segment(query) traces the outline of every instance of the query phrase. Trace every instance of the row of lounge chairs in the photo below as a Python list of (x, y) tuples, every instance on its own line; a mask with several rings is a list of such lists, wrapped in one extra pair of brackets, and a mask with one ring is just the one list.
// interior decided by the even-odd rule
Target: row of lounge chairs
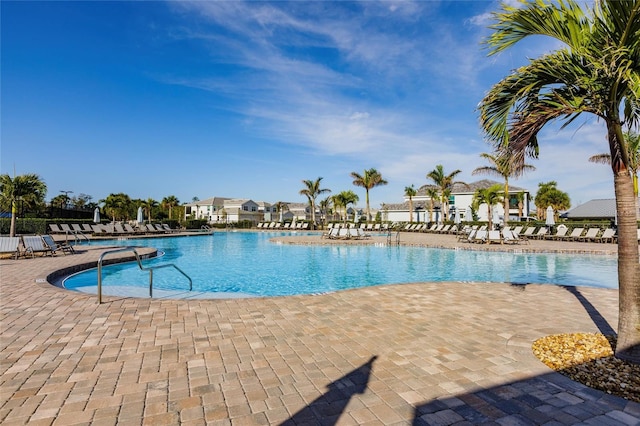
[(335, 239), (339, 239), (343, 240), (354, 239), (358, 240), (371, 238), (371, 235), (363, 229), (358, 227), (346, 227), (334, 226), (321, 236), (322, 238)]
[(305, 230), (309, 229), (309, 222), (299, 222), (295, 223), (289, 222), (284, 223), (276, 222), (261, 222), (257, 224), (257, 229), (281, 230)]
[(160, 234), (177, 232), (181, 231), (172, 229), (166, 224), (153, 224), (139, 225), (135, 228), (127, 223), (122, 224), (118, 223), (112, 224), (73, 224), (70, 226), (67, 224), (48, 224), (52, 233), (69, 234), (85, 234), (109, 236), (120, 235), (137, 235)]
[(29, 235), (13, 237), (5, 236), (0, 236), (0, 254), (5, 255), (11, 255), (15, 260), (19, 257), (35, 257), (36, 254), (44, 256), (50, 255), (53, 256), (59, 253), (68, 254), (75, 254), (74, 247), (68, 244), (63, 244), (55, 242), (51, 235)]
[(461, 232), (458, 236), (458, 241), (473, 243), (489, 244), (493, 243), (502, 244), (513, 244), (528, 243), (528, 239), (525, 237), (521, 237), (510, 229), (505, 228), (501, 231), (497, 230), (475, 229), (469, 229), (469, 232)]

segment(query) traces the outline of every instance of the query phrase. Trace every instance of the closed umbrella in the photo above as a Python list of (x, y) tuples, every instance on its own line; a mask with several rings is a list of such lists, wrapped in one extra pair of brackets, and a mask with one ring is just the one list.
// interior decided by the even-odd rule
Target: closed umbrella
[(548, 206), (546, 210), (546, 219), (545, 224), (548, 226), (554, 226), (555, 224), (554, 215), (554, 211), (552, 206)]
[(466, 209), (465, 216), (465, 221), (468, 222), (473, 222), (473, 213), (471, 208), (470, 207)]
[(459, 209), (456, 209), (455, 212), (454, 219), (454, 223), (457, 225), (459, 225), (461, 221), (460, 213)]
[(137, 211), (137, 219), (136, 219), (138, 224), (142, 224), (144, 220), (143, 214), (143, 210), (141, 206), (140, 206)]
[(492, 213), (492, 224), (494, 227), (499, 224), (500, 220), (499, 215), (497, 208), (493, 208)]
[(94, 216), (93, 220), (96, 224), (100, 223), (100, 212), (98, 207), (96, 207), (94, 211)]

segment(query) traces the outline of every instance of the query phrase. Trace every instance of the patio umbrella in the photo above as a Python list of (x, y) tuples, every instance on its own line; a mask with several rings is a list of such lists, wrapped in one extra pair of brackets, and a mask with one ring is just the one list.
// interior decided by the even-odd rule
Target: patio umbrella
[(473, 213), (471, 208), (470, 207), (466, 209), (465, 216), (465, 221), (468, 222), (473, 222)]
[(143, 210), (141, 206), (140, 206), (137, 211), (137, 219), (136, 219), (138, 224), (142, 224), (144, 220), (143, 214)]
[(552, 206), (548, 206), (546, 210), (546, 219), (545, 223), (547, 226), (551, 226), (555, 225), (554, 214), (553, 208)]
[(460, 214), (460, 213), (459, 209), (456, 209), (455, 212), (454, 219), (454, 223), (457, 225), (459, 225), (461, 221)]
[(492, 211), (492, 224), (494, 227), (500, 223), (499, 212), (498, 214), (498, 209), (494, 207)]
[(98, 207), (96, 207), (94, 211), (94, 216), (93, 220), (95, 224), (100, 223), (100, 212)]

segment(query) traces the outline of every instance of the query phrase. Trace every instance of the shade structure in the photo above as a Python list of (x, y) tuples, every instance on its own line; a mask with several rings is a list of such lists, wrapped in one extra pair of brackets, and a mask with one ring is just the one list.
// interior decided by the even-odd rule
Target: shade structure
[(456, 225), (460, 224), (461, 220), (459, 208), (455, 210), (454, 218), (454, 222)]
[(470, 207), (466, 209), (465, 216), (465, 221), (468, 222), (472, 222), (473, 220), (473, 213), (471, 208)]
[(137, 218), (136, 220), (138, 224), (139, 224), (143, 223), (144, 219), (143, 215), (143, 211), (142, 207), (139, 207), (137, 211)]
[(94, 215), (93, 220), (95, 224), (100, 223), (100, 212), (98, 207), (96, 207), (94, 211)]
[(555, 225), (554, 212), (553, 208), (552, 206), (548, 206), (546, 210), (546, 219), (545, 223), (547, 226), (551, 226)]

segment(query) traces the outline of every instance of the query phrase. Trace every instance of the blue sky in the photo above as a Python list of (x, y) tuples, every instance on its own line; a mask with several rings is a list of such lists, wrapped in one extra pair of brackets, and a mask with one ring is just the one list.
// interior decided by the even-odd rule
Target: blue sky
[[(460, 180), (469, 182), (486, 177), (470, 175), (472, 170), (485, 164), (478, 154), (492, 151), (480, 132), (476, 107), (485, 92), (512, 69), (557, 46), (550, 39), (534, 38), (498, 56), (488, 57), (480, 42), (488, 35), (489, 13), (498, 9), (497, 1), (345, 2), (303, 1), (289, 2), (237, 1), (221, 2), (1, 2), (2, 83), (1, 102), (1, 173), (38, 173), (48, 185), (48, 199), (67, 191), (92, 195), (94, 202), (118, 191), (142, 199), (175, 195), (183, 202), (215, 196), (251, 198), (257, 201), (306, 201), (299, 193), (303, 179), (323, 178), (323, 186), (337, 192), (353, 189), (364, 203), (364, 190), (353, 186), (350, 172), (376, 167), (390, 184), (371, 190), (371, 206), (402, 201), (405, 186), (429, 183), (424, 176), (439, 163), (448, 171), (461, 169)], [(586, 116), (570, 128), (548, 127), (541, 133), (541, 158), (528, 161), (538, 169), (511, 183), (535, 192), (539, 182), (556, 180), (560, 189), (569, 193), (574, 206), (594, 198), (614, 198), (610, 167), (588, 163), (587, 157), (608, 150), (604, 126), (593, 117)]]

